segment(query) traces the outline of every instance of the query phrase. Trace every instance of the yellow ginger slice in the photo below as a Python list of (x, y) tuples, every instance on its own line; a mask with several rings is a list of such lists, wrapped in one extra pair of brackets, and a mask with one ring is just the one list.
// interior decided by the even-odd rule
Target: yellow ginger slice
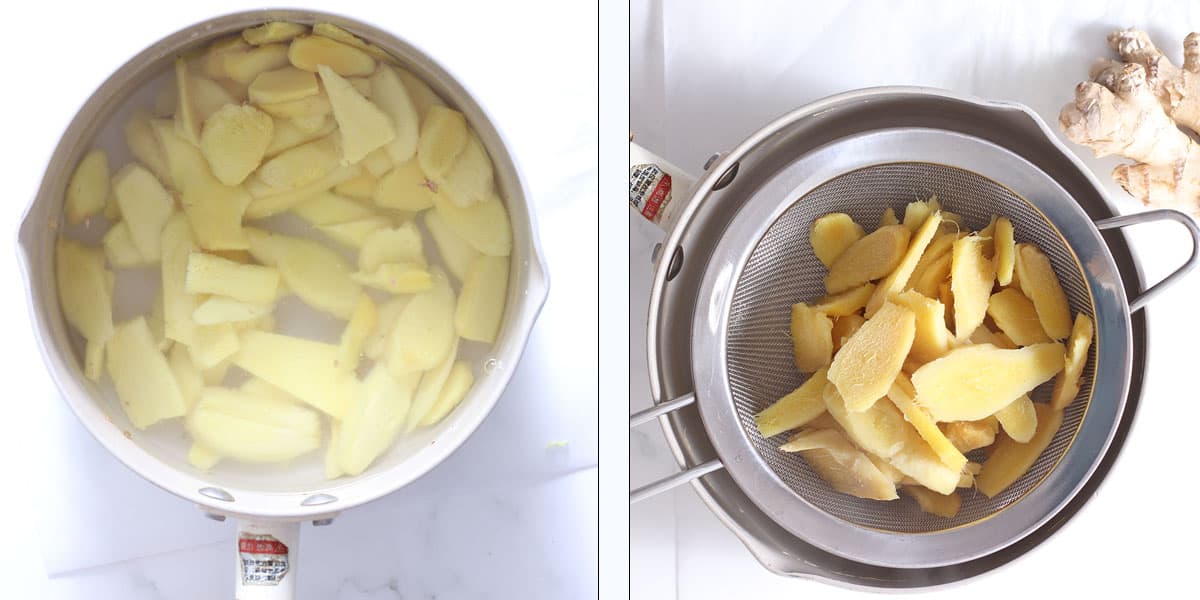
[(877, 500), (893, 500), (897, 498), (895, 484), (867, 455), (857, 448), (838, 431), (831, 429), (807, 429), (798, 433), (779, 448), (786, 452), (799, 452), (826, 482), (838, 492), (862, 498)]
[(830, 268), (824, 282), (829, 293), (836, 294), (886, 276), (898, 266), (906, 251), (911, 234), (902, 224), (882, 227), (853, 243), (842, 252)]
[(1048, 446), (1061, 425), (1063, 418), (1062, 412), (1054, 410), (1047, 404), (1035, 403), (1037, 430), (1028, 442), (1020, 443), (1006, 436), (994, 446), (980, 473), (975, 478), (976, 488), (987, 497), (993, 498), (1024, 475)]
[(819, 369), (808, 378), (802, 385), (773, 403), (755, 416), (755, 424), (763, 438), (768, 438), (783, 432), (802, 427), (825, 412), (824, 389), (827, 382), (826, 369)]
[(863, 228), (852, 220), (849, 216), (843, 213), (830, 213), (816, 219), (813, 223), (810, 235), (810, 240), (815, 255), (826, 267), (830, 267), (840, 254), (852, 244), (865, 236)]
[(792, 306), (790, 328), (795, 363), (800, 373), (810, 373), (829, 366), (833, 353), (832, 328), (833, 324), (831, 319), (823, 313), (802, 303), (798, 303)]
[(1003, 333), (1019, 346), (1024, 346), (1051, 341), (1044, 331), (1037, 315), (1034, 305), (1020, 290), (1013, 288), (1006, 288), (991, 296), (989, 300), (987, 313)]
[(360, 94), (351, 84), (329, 67), (323, 64), (318, 66), (318, 71), (333, 109), (334, 116), (339, 126), (343, 163), (356, 164), (373, 151), (391, 142), (396, 134), (391, 118), (378, 107)]
[(932, 240), (942, 220), (940, 211), (935, 211), (926, 217), (911, 238), (909, 245), (895, 269), (877, 286), (867, 304), (864, 315), (868, 318), (872, 317), (883, 303), (902, 290), (908, 282), (920, 258)]
[(1051, 406), (1056, 410), (1062, 410), (1075, 400), (1080, 388), (1080, 378), (1088, 356), (1089, 349), (1094, 333), (1094, 326), (1091, 318), (1082, 314), (1077, 314), (1071, 335), (1067, 345), (1067, 353), (1065, 361), (1065, 367), (1056, 380), (1052, 395)]
[(1058, 343), (1045, 343), (1012, 350), (1002, 349), (986, 344), (960, 347), (918, 369), (911, 377), (919, 400), (936, 421), (978, 420), (993, 414), (1029, 392), (1061, 371), (1064, 365), (1064, 347)]
[(867, 410), (888, 392), (912, 346), (915, 334), (915, 316), (912, 311), (887, 301), (876, 315), (865, 323), (843, 346), (833, 359), (828, 374), (829, 380), (838, 390), (848, 410), (858, 412)]
[(1044, 330), (1053, 340), (1062, 340), (1070, 335), (1072, 324), (1068, 300), (1047, 256), (1035, 246), (1025, 243), (1016, 245), (1015, 269), (1020, 289), (1033, 303)]
[(107, 155), (103, 150), (93, 150), (86, 154), (77, 166), (68, 184), (66, 193), (65, 212), (67, 223), (78, 224), (88, 217), (98, 213), (104, 209), (109, 193), (109, 171)]
[(956, 240), (953, 247), (950, 281), (950, 289), (953, 295), (953, 312), (956, 338), (963, 341), (982, 324), (986, 314), (989, 299), (994, 280), (994, 263), (983, 255), (983, 237), (975, 235)]
[(1015, 441), (1025, 443), (1031, 440), (1037, 428), (1037, 417), (1034, 405), (1028, 395), (1023, 395), (1012, 403), (996, 412), (995, 416), (1007, 435)]

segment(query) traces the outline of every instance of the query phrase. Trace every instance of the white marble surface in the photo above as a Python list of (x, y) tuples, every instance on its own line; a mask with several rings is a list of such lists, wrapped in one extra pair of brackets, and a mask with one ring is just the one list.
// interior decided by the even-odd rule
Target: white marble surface
[[(1107, 53), (1103, 35), (1115, 27), (1142, 26), (1178, 61), (1182, 37), (1200, 23), (1200, 4), (1177, 2), (1009, 2), (999, 3), (834, 1), (815, 3), (634, 0), (631, 4), (631, 127), (640, 142), (676, 164), (696, 171), (711, 153), (727, 149), (772, 118), (796, 106), (839, 91), (883, 84), (920, 84), (1026, 103), (1052, 123), (1093, 58)], [(1007, 568), (931, 597), (1009, 598), (1018, 590), (1036, 590), (1037, 598), (1180, 591), (1193, 567), (1192, 545), (1200, 526), (1176, 516), (1175, 505), (1161, 499), (1190, 497), (1200, 490), (1196, 482), (1171, 475), (1191, 439), (1200, 408), (1191, 398), (1196, 323), (1190, 312), (1200, 291), (1200, 275), (1194, 275), (1149, 307), (1150, 347), (1143, 401), (1133, 430), (1114, 471), (1083, 512), (1046, 544)], [(769, 574), (708, 511), (689, 486), (665, 496), (631, 508), (631, 586), (634, 599), (678, 598), (692, 600), (738, 597), (859, 597), (865, 594)], [(1157, 280), (1187, 256), (1186, 236), (1170, 225), (1148, 225), (1127, 233), (1149, 281)], [(630, 438), (634, 485), (677, 468), (655, 426), (644, 426)], [(643, 408), (646, 371), (643, 331), (630, 324), (632, 409)], [(1081, 149), (1078, 154), (1099, 174), (1122, 213), (1140, 210), (1107, 176), (1116, 159), (1097, 160)], [(645, 314), (648, 266), (637, 256), (631, 258), (631, 315)], [(631, 253), (653, 246), (656, 234), (631, 213)]]
[[(596, 54), (595, 10), (586, 4), (533, 1), (513, 3), (459, 2), (389, 4), (345, 0), (335, 6), (298, 2), (374, 22), (423, 47), (470, 84), (508, 138), (523, 168), (537, 212), (553, 290), (509, 388), (477, 433), (435, 470), (398, 493), (344, 513), (329, 527), (303, 527), (300, 598), (588, 598), (597, 594), (597, 531), (596, 336), (591, 315), (596, 314), (596, 230), (577, 224), (595, 222), (596, 83), (594, 73)], [(206, 520), (196, 508), (140, 479), (106, 454), (62, 403), (44, 371), (29, 326), (14, 255), (0, 252), (0, 268), (9, 291), (0, 303), (7, 339), (0, 352), (8, 367), (11, 417), (0, 421), (0, 462), (6, 477), (0, 511), (7, 519), (4, 544), (0, 544), (0, 596), (8, 598), (209, 598), (232, 597), (232, 524)], [(253, 8), (252, 3), (227, 1), (174, 6), (168, 12), (155, 3), (122, 1), (95, 5), (73, 5), (68, 19), (62, 6), (28, 2), (8, 16), (18, 22), (52, 26), (53, 36), (36, 27), (18, 27), (0, 42), (5, 55), (30, 57), (12, 63), (6, 74), (26, 92), (5, 95), (0, 106), (11, 117), (2, 156), (8, 175), (8, 208), (0, 213), (4, 231), (13, 232), (63, 128), (89, 93), (124, 60), (160, 36), (213, 15)]]

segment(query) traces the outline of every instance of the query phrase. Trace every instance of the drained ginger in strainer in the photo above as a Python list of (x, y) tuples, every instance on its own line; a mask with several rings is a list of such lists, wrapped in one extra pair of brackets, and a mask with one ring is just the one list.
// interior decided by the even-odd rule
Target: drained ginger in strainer
[[(1062, 422), (1064, 409), (1075, 397), (1094, 331), (1092, 320), (1081, 312), (1072, 319), (1067, 298), (1047, 256), (1032, 243), (1016, 243), (1013, 222), (1000, 215), (978, 232), (964, 230), (960, 216), (943, 211), (936, 198), (907, 204), (902, 223), (888, 207), (877, 230), (867, 233), (846, 214), (835, 213), (816, 219), (809, 234), (813, 250), (828, 269), (826, 298), (801, 299), (792, 310), (791, 340), (801, 374), (815, 371), (801, 386), (755, 416), (762, 437), (794, 431), (780, 449), (799, 453), (836, 491), (872, 500), (894, 500), (901, 490), (928, 513), (952, 519), (960, 507), (959, 488), (973, 488), (990, 498), (1002, 492), (1025, 474), (1051, 442)], [(1054, 393), (1038, 393), (1051, 379)]]

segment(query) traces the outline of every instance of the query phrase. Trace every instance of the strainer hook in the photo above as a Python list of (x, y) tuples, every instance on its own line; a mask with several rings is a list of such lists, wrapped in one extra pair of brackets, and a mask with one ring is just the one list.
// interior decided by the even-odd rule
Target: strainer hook
[[(657, 495), (724, 467), (723, 463), (717, 459), (713, 459), (702, 464), (677, 473), (633, 490), (630, 495), (630, 503), (632, 504)], [(630, 418), (630, 429), (695, 403), (696, 398), (694, 393), (689, 393), (680, 397), (654, 406), (634, 414)]]

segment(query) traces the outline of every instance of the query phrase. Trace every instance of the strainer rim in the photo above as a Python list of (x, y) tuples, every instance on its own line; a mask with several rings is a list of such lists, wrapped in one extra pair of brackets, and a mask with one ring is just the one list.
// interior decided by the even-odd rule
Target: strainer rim
[[(697, 356), (708, 357), (720, 355), (723, 364), (725, 352), (725, 333), (728, 327), (729, 311), (732, 305), (732, 284), (736, 282), (750, 255), (763, 234), (778, 217), (792, 205), (792, 201), (779, 200), (768, 218), (761, 218), (752, 235), (744, 236), (732, 236), (742, 239), (751, 238), (753, 243), (740, 246), (740, 251), (730, 252), (738, 258), (716, 265), (711, 261), (706, 268), (699, 296), (698, 307), (710, 306), (709, 299), (714, 297), (714, 290), (725, 290), (724, 296), (712, 303), (720, 307), (717, 315), (702, 308), (693, 317), (693, 382), (704, 380), (707, 375), (707, 385), (696, 385), (701, 416), (712, 440), (713, 444), (735, 480), (747, 492), (747, 496), (765, 512), (794, 534), (825, 550), (855, 560), (888, 566), (913, 567), (942, 566), (966, 561), (993, 552), (1010, 544), (1023, 537), (1054, 515), (1086, 481), (1104, 453), (1119, 421), (1121, 409), (1124, 403), (1124, 394), (1116, 396), (1115, 412), (1100, 448), (1095, 453), (1084, 472), (1075, 479), (1069, 489), (1059, 491), (1053, 504), (1042, 514), (1024, 520), (1019, 532), (1010, 532), (1005, 536), (998, 536), (996, 541), (984, 544), (971, 544), (975, 549), (961, 552), (950, 558), (932, 559), (926, 557), (916, 558), (914, 552), (896, 553), (895, 549), (906, 544), (912, 546), (917, 538), (943, 540), (952, 537), (963, 538), (966, 529), (972, 530), (972, 537), (979, 526), (1009, 511), (1002, 511), (988, 518), (973, 522), (969, 526), (948, 530), (925, 533), (873, 533), (863, 529), (861, 525), (852, 524), (827, 514), (806, 501), (799, 503), (805, 507), (806, 527), (798, 527), (795, 523), (796, 519), (779, 518), (779, 505), (764, 505), (762, 495), (771, 489), (786, 490), (787, 494), (794, 494), (790, 487), (783, 483), (761, 459), (751, 445), (736, 416), (729, 389), (728, 375), (723, 368), (713, 370), (705, 367), (706, 360)], [(1066, 195), (1065, 190), (1037, 168), (1020, 157), (987, 141), (968, 135), (941, 130), (933, 130), (926, 128), (895, 128), (882, 130), (875, 130), (836, 140), (801, 157), (789, 169), (806, 160), (812, 162), (814, 156), (819, 157), (823, 151), (830, 152), (829, 148), (844, 144), (851, 140), (875, 137), (891, 132), (909, 132), (918, 130), (961, 140), (968, 140), (973, 144), (983, 144), (993, 150), (997, 150), (1029, 172), (1037, 174), (1059, 194)], [(888, 540), (887, 548), (875, 551), (879, 546), (872, 548), (872, 559), (864, 560), (862, 553), (846, 552), (841, 547), (846, 541), (838, 539), (839, 545), (831, 544), (820, 535), (808, 531), (814, 522), (821, 524), (827, 530), (835, 530), (842, 534), (856, 532), (878, 544), (880, 536)], [(1085, 221), (1092, 232), (1092, 244), (1103, 251), (1106, 270), (1116, 276), (1118, 283), (1120, 276), (1105, 245), (1090, 220), (1074, 202), (1070, 201), (1073, 211), (1069, 208), (1065, 211), (1072, 214), (1076, 221)], [(793, 199), (803, 197), (808, 192), (836, 176), (854, 169), (844, 166), (835, 173), (810, 174), (801, 185), (795, 185), (781, 197)], [(949, 156), (944, 160), (917, 159), (913, 156), (897, 156), (892, 160), (867, 160), (860, 157), (855, 160), (843, 161), (858, 168), (885, 162), (936, 162), (963, 168), (962, 162)], [(1099, 317), (1105, 304), (1097, 300), (1097, 283), (1090, 277), (1084, 277), (1098, 318), (1097, 332), (1102, 330)], [(1062, 475), (1055, 476), (1062, 461), (1071, 454), (1067, 450), (1042, 482), (1032, 487), (1029, 494), (1039, 490), (1050, 480), (1057, 482)], [(1116, 285), (1113, 296), (1106, 305), (1126, 308), (1127, 304), (1121, 285)], [(1124, 333), (1124, 348), (1128, 348), (1130, 334), (1127, 308), (1120, 312)], [(702, 342), (705, 338), (704, 321), (716, 325), (715, 333), (710, 336), (718, 342), (710, 346)], [(717, 244), (713, 257), (722, 255), (722, 248), (729, 248), (729, 229)], [(1065, 226), (1042, 211), (1048, 222), (1057, 229), (1065, 241), (1068, 237), (1061, 231)], [(710, 399), (706, 389), (713, 384), (715, 376), (719, 400)], [(1126, 371), (1121, 377), (1118, 391), (1122, 391), (1128, 384), (1129, 376)], [(1085, 426), (1095, 421), (1087, 421), (1085, 415), (1081, 419), (1077, 435), (1085, 430)], [(967, 170), (987, 176), (989, 169), (967, 168)], [(719, 434), (725, 429), (738, 430), (735, 436), (727, 436)], [(1078, 261), (1077, 244), (1066, 244)], [(740, 465), (743, 461), (755, 464), (757, 468), (751, 469)], [(757, 474), (766, 472), (769, 480), (764, 482)], [(1119, 350), (1107, 356), (1116, 356), (1125, 353)], [(1104, 314), (1114, 313), (1110, 307)], [(896, 560), (894, 556), (902, 556), (903, 560)], [(1011, 516), (1003, 521), (1014, 521)], [(1018, 506), (1021, 502), (1014, 502), (1012, 506)], [(1088, 273), (1087, 269), (1081, 269), (1084, 274)], [(728, 442), (730, 437), (737, 443)], [(713, 346), (720, 349), (714, 353)], [(704, 313), (708, 315), (708, 319), (703, 318)], [(988, 178), (998, 180), (997, 176)], [(1130, 367), (1126, 363), (1125, 371)], [(1029, 202), (1036, 207), (1037, 203)], [(1098, 352), (1097, 361), (1101, 358)]]

